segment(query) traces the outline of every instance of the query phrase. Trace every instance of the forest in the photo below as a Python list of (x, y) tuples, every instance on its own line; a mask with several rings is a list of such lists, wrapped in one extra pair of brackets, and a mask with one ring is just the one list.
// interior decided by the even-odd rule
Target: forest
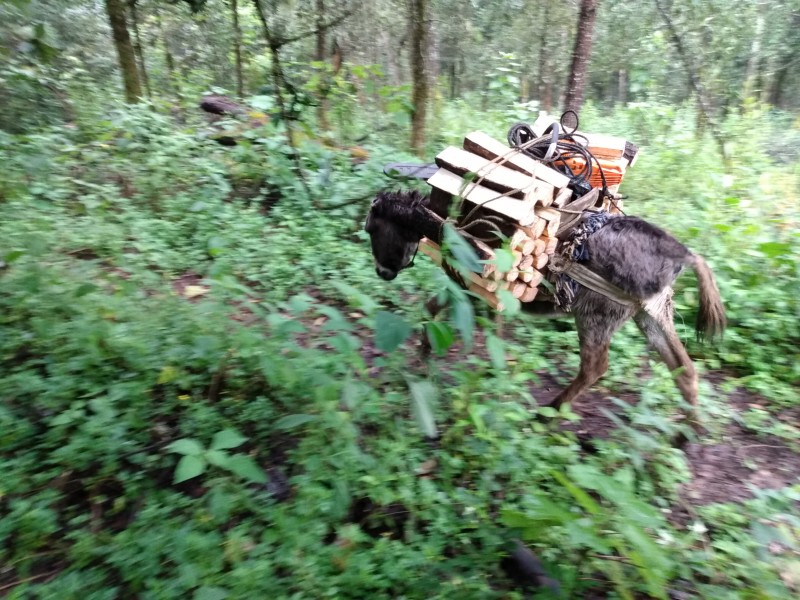
[[(800, 596), (800, 0), (2, 0), (0, 12), (0, 598), (21, 599), (514, 598), (706, 600), (768, 600)], [(461, 159), (475, 131), (508, 145), (521, 123), (533, 131), (543, 118), (568, 137), (573, 130), (625, 142), (621, 184), (592, 183), (596, 212), (640, 217), (667, 232), (708, 264), (728, 322), (723, 337), (696, 339), (694, 323), (705, 318), (703, 270), (684, 269), (673, 285), (674, 326), (698, 376), (696, 407), (685, 399), (690, 365), (671, 369), (630, 319), (613, 335), (604, 375), (575, 400), (552, 404), (589, 361), (579, 312), (547, 320), (522, 309), (561, 296), (554, 255), (565, 243), (557, 229), (579, 195), (546, 144), (552, 182), (526, 211), (528, 237), (496, 236), (494, 247), (471, 241), (451, 205), (440, 218), (442, 240), (413, 238), (407, 268), (389, 274), (378, 258), (391, 244), (366, 229), (382, 195), (433, 202), (433, 179), (398, 175), (397, 163), (445, 171), (444, 150)], [(507, 204), (517, 210), (529, 197), (511, 184)], [(445, 310), (429, 312), (431, 297)]]

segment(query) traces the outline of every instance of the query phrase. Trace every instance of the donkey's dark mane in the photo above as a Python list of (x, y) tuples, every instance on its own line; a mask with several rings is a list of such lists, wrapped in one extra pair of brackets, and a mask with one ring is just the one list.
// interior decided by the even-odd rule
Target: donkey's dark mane
[(439, 241), (441, 235), (440, 226), (440, 221), (432, 211), (428, 208), (430, 199), (428, 196), (416, 191), (405, 192), (391, 191), (389, 192), (380, 192), (373, 201), (371, 208), (371, 212), (373, 216), (391, 221), (413, 233), (417, 240), (424, 236), (434, 240)]

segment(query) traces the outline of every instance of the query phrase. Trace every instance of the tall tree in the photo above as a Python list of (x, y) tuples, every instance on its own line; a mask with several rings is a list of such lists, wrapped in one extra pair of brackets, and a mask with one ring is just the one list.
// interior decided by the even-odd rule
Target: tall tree
[(135, 43), (134, 48), (138, 62), (141, 81), (144, 86), (148, 98), (152, 100), (152, 94), (146, 64), (145, 56), (140, 33), (137, 5), (139, 0), (129, 0), (130, 11)]
[(142, 92), (135, 54), (128, 30), (124, 0), (105, 0), (106, 11), (111, 26), (114, 43), (123, 80), (126, 102), (131, 103), (139, 102)]
[[(326, 59), (327, 28), (324, 26), (325, 22), (325, 4), (324, 0), (316, 0), (316, 28), (315, 60), (322, 64)], [(329, 130), (328, 115), (328, 101), (327, 97), (328, 91), (328, 74), (323, 70), (320, 75), (319, 94), (317, 109), (317, 122), (321, 130)]]
[(578, 24), (569, 77), (567, 82), (563, 109), (578, 112), (582, 106), (586, 84), (586, 75), (591, 53), (593, 33), (596, 19), (598, 0), (581, 0)]
[(235, 72), (236, 76), (236, 92), (238, 97), (242, 98), (244, 94), (243, 60), (241, 47), (242, 43), (242, 35), (239, 21), (238, 4), (238, 0), (230, 0), (230, 5), (234, 37)]
[(427, 0), (409, 0), (410, 57), (412, 81), (411, 139), (410, 144), (412, 151), (419, 156), (423, 155), (425, 143), (425, 130), (427, 106), (429, 87), (425, 64), (427, 31), (426, 16)]
[(163, 44), (165, 61), (169, 83), (173, 90), (178, 101), (178, 109), (180, 112), (180, 105), (183, 100), (181, 85), (176, 69), (173, 55), (170, 46), (169, 41), (164, 29), (160, 11), (155, 3), (153, 10), (157, 30)]
[[(547, 47), (548, 35), (539, 35), (537, 83), (537, 94), (540, 108), (548, 113), (552, 108), (552, 76), (550, 66), (550, 54)], [(550, 0), (545, 0), (540, 3), (539, 10), (539, 22), (546, 23), (549, 21), (549, 16)]]

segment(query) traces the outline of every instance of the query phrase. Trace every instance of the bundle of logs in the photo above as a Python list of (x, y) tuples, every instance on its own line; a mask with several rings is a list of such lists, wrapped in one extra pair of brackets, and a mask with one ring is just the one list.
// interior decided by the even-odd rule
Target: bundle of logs
[[(460, 235), (471, 245), (481, 262), (482, 271), (459, 274), (470, 290), (497, 310), (504, 308), (498, 292), (504, 288), (523, 303), (535, 300), (548, 274), (548, 264), (560, 241), (578, 221), (583, 210), (606, 210), (612, 213), (621, 213), (622, 203), (618, 190), (626, 170), (637, 158), (639, 148), (621, 138), (591, 134), (574, 135), (573, 140), (586, 146), (595, 164), (591, 174), (581, 186), (563, 172), (581, 172), (580, 158), (570, 157), (549, 166), (523, 152), (524, 148), (513, 148), (477, 130), (463, 139), (463, 148), (449, 147), (436, 156), (437, 171), (426, 181), (432, 188), (429, 208), (444, 220), (453, 215)], [(424, 237), (419, 249), (441, 267), (443, 260), (440, 244)], [(510, 251), (513, 258), (510, 269), (501, 272), (496, 261), (496, 253), (500, 247)], [(531, 128), (540, 137), (551, 121), (539, 119)], [(565, 162), (570, 169), (562, 169)]]

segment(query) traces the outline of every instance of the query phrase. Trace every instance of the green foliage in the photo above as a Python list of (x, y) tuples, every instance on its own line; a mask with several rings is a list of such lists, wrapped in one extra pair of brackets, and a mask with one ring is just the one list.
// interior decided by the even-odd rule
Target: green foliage
[[(768, 550), (796, 544), (796, 491), (767, 492), (745, 508), (714, 505), (683, 526), (666, 518), (690, 472), (684, 454), (670, 447), (676, 402), (671, 373), (653, 364), (642, 378), (645, 347), (627, 328), (616, 338), (605, 396), (634, 381), (639, 404), (618, 403), (617, 430), (588, 457), (573, 434), (532, 416), (580, 420), (569, 406), (558, 412), (535, 408), (537, 375), (576, 369), (575, 334), (550, 323), (506, 317), (513, 334), (501, 341), (467, 294), (423, 258), (389, 284), (376, 278), (362, 222), (370, 201), (345, 203), (385, 185), (381, 166), (403, 154), (388, 144), (367, 143), (367, 162), (354, 166), (348, 152), (300, 138), (299, 146), (313, 198), (299, 185), (281, 128), (268, 124), (231, 149), (203, 139), (202, 127), (178, 127), (164, 115), (140, 106), (25, 135), (0, 134), (0, 389), (0, 564), (0, 588), (11, 597), (188, 598), (332, 597), (485, 598), (515, 596), (498, 560), (517, 528), (570, 598), (609, 593), (662, 597), (678, 588), (708, 598), (790, 597), (793, 554)], [(731, 118), (735, 179), (726, 180), (708, 141), (695, 140), (689, 108), (648, 105), (606, 116), (589, 106), (586, 128), (647, 138), (647, 148), (625, 181), (629, 212), (649, 215), (706, 258), (716, 272), (732, 325), (721, 348), (691, 346), (702, 369), (728, 369), (770, 404), (740, 417), (750, 429), (796, 441), (796, 431), (770, 411), (796, 407), (798, 231), (790, 196), (800, 174), (736, 132), (786, 126), (767, 113)], [(424, 364), (415, 353), (423, 301), (435, 294), (450, 308), (423, 328), (436, 356)], [(459, 270), (479, 267), (473, 252), (448, 231), (447, 256)], [(697, 305), (691, 277), (683, 276), (675, 299), (681, 317), (690, 323)], [(703, 409), (725, 415), (721, 396), (703, 387)], [(477, 110), (442, 124), (454, 137)], [(498, 109), (485, 129), (501, 132), (509, 123)], [(697, 178), (676, 179), (674, 168), (694, 164)], [(443, 113), (452, 116), (464, 105), (453, 102)]]
[(244, 479), (256, 483), (266, 483), (267, 479), (264, 473), (250, 457), (240, 454), (234, 456), (223, 451), (236, 448), (242, 445), (247, 440), (234, 430), (228, 429), (215, 434), (208, 449), (204, 448), (202, 444), (196, 440), (189, 438), (178, 439), (167, 446), (167, 450), (182, 455), (175, 469), (174, 483), (180, 483), (203, 474), (209, 465), (215, 466), (227, 470)]

